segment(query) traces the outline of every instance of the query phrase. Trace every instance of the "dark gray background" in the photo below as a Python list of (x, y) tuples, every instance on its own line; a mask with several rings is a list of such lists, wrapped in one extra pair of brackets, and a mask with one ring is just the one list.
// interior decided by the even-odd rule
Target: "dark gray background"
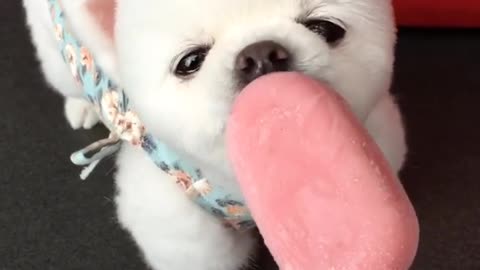
[[(49, 90), (40, 74), (26, 30), (20, 1), (3, 0), (0, 9), (0, 259), (0, 270), (56, 269), (60, 270), (79, 269), (145, 269), (136, 249), (127, 235), (116, 224), (112, 205), (113, 187), (112, 177), (113, 163), (109, 161), (102, 164), (89, 181), (81, 182), (76, 178), (80, 170), (68, 161), (69, 153), (89, 143), (103, 132), (102, 128), (86, 132), (71, 132), (63, 117), (61, 98)], [(402, 179), (418, 213), (421, 225), (421, 237), (420, 248), (414, 269), (480, 269), (480, 107), (480, 31), (414, 30), (403, 29), (400, 31), (395, 80), (393, 90), (398, 95), (406, 120), (410, 153), (407, 166), (402, 174)], [(259, 269), (275, 269), (267, 255), (259, 263)]]

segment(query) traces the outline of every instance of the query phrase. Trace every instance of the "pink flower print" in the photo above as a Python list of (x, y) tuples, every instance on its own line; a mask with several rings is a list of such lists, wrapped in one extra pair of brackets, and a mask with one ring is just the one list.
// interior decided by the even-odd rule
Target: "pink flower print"
[(94, 62), (93, 58), (90, 52), (87, 48), (83, 47), (80, 50), (81, 59), (80, 61), (83, 66), (85, 66), (86, 70), (91, 73), (93, 72)]
[(184, 191), (189, 191), (192, 186), (192, 180), (189, 175), (181, 171), (175, 170), (171, 172), (171, 174), (174, 178), (175, 176), (176, 183), (181, 186)]
[(140, 146), (142, 144), (142, 140), (145, 132), (145, 129), (139, 118), (136, 113), (131, 111), (127, 111), (124, 115), (118, 115), (122, 119), (117, 122), (117, 131), (121, 138), (131, 143), (136, 146)]
[(55, 27), (55, 37), (57, 41), (59, 41), (63, 40), (63, 26), (59, 24), (56, 24)]
[(145, 133), (145, 129), (138, 116), (135, 112), (129, 111), (123, 113), (120, 111), (119, 100), (120, 102), (119, 95), (116, 91), (108, 91), (103, 94), (101, 102), (101, 108), (107, 121), (113, 125), (114, 132), (122, 139), (129, 142), (135, 146), (139, 146), (142, 144), (144, 135)]
[(66, 58), (70, 68), (70, 70), (72, 74), (77, 82), (80, 82), (80, 80), (77, 68), (77, 58), (74, 47), (72, 45), (68, 44), (65, 47), (66, 54)]
[(246, 213), (247, 211), (245, 207), (236, 205), (228, 205), (226, 208), (227, 213), (232, 216), (240, 216)]
[(50, 11), (50, 15), (52, 19), (55, 19), (56, 15), (56, 11), (55, 6), (51, 6)]
[(115, 126), (118, 125), (119, 107), (119, 96), (117, 92), (115, 91), (108, 91), (103, 94), (101, 101), (101, 109), (104, 113), (104, 118), (105, 116), (106, 120), (115, 125)]

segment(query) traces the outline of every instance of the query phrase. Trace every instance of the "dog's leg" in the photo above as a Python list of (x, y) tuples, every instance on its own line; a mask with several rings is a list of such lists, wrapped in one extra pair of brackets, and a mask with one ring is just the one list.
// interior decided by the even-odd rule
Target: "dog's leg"
[(407, 147), (405, 139), (405, 133), (402, 118), (398, 106), (391, 95), (386, 94), (376, 105), (369, 115), (366, 122), (366, 127), (371, 135), (382, 151), (395, 173), (399, 172), (404, 164)]
[(96, 125), (99, 121), (98, 115), (93, 105), (87, 101), (83, 99), (68, 97), (66, 97), (65, 104), (65, 113), (67, 120), (73, 129), (78, 129), (80, 128), (89, 129)]
[(118, 165), (119, 170), (116, 176), (118, 194), (116, 198), (119, 220), (125, 229), (129, 231), (140, 248), (150, 266), (156, 270), (166, 269), (171, 270), (238, 270), (247, 263), (255, 245), (254, 238), (250, 233), (240, 234), (224, 227), (216, 219), (187, 198), (185, 194), (170, 177), (153, 164), (141, 149), (136, 149), (130, 146), (125, 146), (119, 154)]

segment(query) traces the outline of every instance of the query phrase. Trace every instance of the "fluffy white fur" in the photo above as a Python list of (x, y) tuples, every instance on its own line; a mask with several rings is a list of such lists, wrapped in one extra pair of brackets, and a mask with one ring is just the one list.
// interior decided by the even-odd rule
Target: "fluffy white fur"
[[(294, 56), (301, 71), (334, 87), (347, 101), (379, 145), (394, 169), (399, 170), (402, 166), (406, 149), (401, 118), (397, 107), (389, 93), (394, 55), (395, 32), (390, 1), (386, 0), (246, 0), (239, 1), (218, 0), (62, 0), (71, 30), (90, 48), (104, 70), (124, 87), (148, 129), (201, 167), (209, 178), (219, 181), (233, 193), (239, 192), (225, 153), (224, 142), (225, 125), (232, 102), (238, 90), (233, 70), (235, 58), (241, 49), (257, 41), (273, 40), (287, 48)], [(123, 227), (130, 232), (152, 269), (185, 270), (237, 270), (248, 263), (248, 258), (254, 254), (255, 240), (251, 234), (241, 234), (226, 229), (215, 219), (189, 200), (168, 177), (141, 151), (125, 145), (119, 154), (116, 178), (118, 193), (116, 199), (119, 220)], [(46, 0), (24, 0), (28, 22), (46, 80), (66, 98), (66, 116), (73, 128), (91, 128), (98, 120), (90, 106), (79, 98), (81, 93), (58, 52)], [(211, 44), (212, 48), (201, 70), (191, 80), (183, 81), (172, 74), (171, 65), (190, 45)], [(326, 17), (343, 22), (347, 29), (346, 36), (339, 46), (331, 47), (320, 37), (299, 24), (294, 19), (304, 17)], [(111, 17), (115, 19), (115, 28), (112, 36), (101, 22), (106, 20), (85, 7), (93, 1), (116, 1), (116, 11), (110, 10)]]

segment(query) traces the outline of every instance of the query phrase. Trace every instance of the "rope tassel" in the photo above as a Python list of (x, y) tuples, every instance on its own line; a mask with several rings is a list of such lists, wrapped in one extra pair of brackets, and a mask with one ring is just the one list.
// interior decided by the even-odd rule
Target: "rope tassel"
[(119, 150), (120, 146), (120, 140), (116, 135), (111, 134), (109, 138), (104, 139), (97, 141), (86, 147), (72, 154), (70, 158), (72, 162), (76, 165), (81, 166), (87, 166), (81, 171), (80, 177), (83, 181), (86, 179), (102, 159), (113, 154)]

